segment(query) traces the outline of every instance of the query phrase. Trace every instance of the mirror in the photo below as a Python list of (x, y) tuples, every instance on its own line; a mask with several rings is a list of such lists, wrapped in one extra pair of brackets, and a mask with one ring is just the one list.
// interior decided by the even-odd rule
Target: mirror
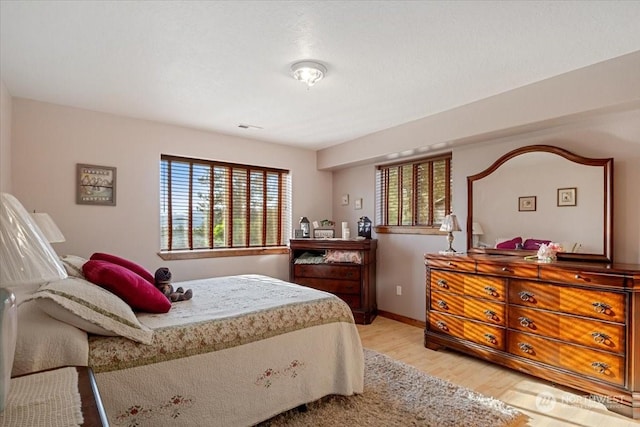
[(520, 148), (507, 153), (481, 173), (467, 177), (468, 191), (467, 246), (469, 253), (482, 253), (526, 256), (535, 254), (541, 241), (550, 241), (561, 244), (563, 251), (557, 254), (559, 259), (612, 261), (612, 195), (613, 159), (594, 159), (582, 157), (560, 148), (546, 145), (535, 145)]

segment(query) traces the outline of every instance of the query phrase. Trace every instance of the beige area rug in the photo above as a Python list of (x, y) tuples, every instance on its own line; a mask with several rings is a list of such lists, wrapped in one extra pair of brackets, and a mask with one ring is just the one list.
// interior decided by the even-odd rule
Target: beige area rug
[(307, 405), (307, 412), (302, 412), (295, 409), (279, 415), (261, 424), (260, 427), (294, 426), (350, 426), (425, 426), (508, 427), (525, 425), (529, 418), (502, 402), (429, 375), (413, 367), (371, 350), (365, 349), (365, 385), (363, 394), (352, 396), (329, 396)]

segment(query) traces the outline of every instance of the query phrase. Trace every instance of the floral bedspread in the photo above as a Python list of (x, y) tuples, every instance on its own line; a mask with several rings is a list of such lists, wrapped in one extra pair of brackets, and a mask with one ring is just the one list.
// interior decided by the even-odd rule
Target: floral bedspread
[(340, 322), (353, 323), (353, 317), (348, 305), (334, 295), (260, 275), (240, 275), (177, 283), (173, 285), (193, 290), (194, 296), (192, 300), (174, 303), (168, 314), (138, 314), (139, 320), (155, 331), (152, 345), (146, 345), (119, 337), (89, 337), (89, 365), (97, 373), (114, 371), (187, 357), (231, 348), (314, 326)]

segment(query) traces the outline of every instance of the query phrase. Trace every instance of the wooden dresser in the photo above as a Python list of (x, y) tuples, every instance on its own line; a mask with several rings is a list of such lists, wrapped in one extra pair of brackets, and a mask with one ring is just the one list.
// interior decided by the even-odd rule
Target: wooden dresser
[[(377, 314), (376, 295), (376, 256), (377, 240), (373, 239), (360, 240), (320, 239), (291, 239), (290, 244), (290, 273), (289, 280), (294, 283), (333, 293), (345, 301), (351, 307), (356, 323), (365, 324), (371, 323)], [(325, 255), (328, 251), (354, 251), (359, 253), (362, 262), (358, 264), (346, 262), (313, 264), (299, 264), (294, 261), (305, 253)]]
[(640, 265), (628, 265), (558, 261), (550, 263), (540, 263), (513, 256), (467, 255), (429, 255), (425, 255), (427, 307), (424, 344), (429, 349), (451, 348), (563, 385), (583, 391), (591, 398), (606, 405), (610, 410), (635, 418), (640, 418)]

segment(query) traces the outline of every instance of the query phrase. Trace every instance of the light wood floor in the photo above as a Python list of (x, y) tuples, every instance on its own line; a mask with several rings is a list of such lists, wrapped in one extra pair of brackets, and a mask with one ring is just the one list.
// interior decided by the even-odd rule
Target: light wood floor
[[(638, 427), (640, 423), (607, 410), (603, 405), (583, 397), (584, 393), (577, 392), (554, 386), (548, 382), (468, 356), (448, 350), (431, 351), (423, 346), (423, 329), (378, 316), (371, 325), (357, 325), (364, 347), (383, 353), (413, 366), (431, 375), (442, 378), (500, 400), (518, 409), (530, 417), (529, 425), (533, 427), (551, 426)], [(548, 396), (555, 398), (555, 405), (551, 408), (553, 401), (541, 399)]]

